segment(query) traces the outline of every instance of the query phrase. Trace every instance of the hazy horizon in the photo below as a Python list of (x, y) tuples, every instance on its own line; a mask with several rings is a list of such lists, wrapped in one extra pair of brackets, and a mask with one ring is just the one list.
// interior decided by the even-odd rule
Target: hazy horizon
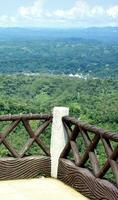
[(0, 29), (45, 29), (43, 30), (48, 29), (52, 29), (61, 30), (65, 30), (72, 29), (72, 30), (76, 29), (80, 30), (79, 29), (81, 30), (84, 29), (82, 30), (87, 29), (99, 29), (102, 28), (100, 29), (104, 28), (102, 29), (107, 28), (118, 28), (118, 26), (95, 26), (81, 27), (55, 27), (57, 26), (53, 27), (49, 26), (51, 27), (42, 27), (34, 26), (36, 27), (30, 26), (9, 26), (11, 27), (7, 26), (0, 26)]

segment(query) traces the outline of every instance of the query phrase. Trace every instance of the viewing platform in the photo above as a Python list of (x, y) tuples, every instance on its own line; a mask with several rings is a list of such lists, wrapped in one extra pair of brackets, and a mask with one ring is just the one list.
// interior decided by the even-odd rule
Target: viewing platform
[(49, 178), (40, 178), (36, 179), (27, 179), (19, 180), (5, 181), (1, 181), (0, 184), (0, 198), (6, 200), (41, 200), (58, 200), (62, 199), (67, 200), (87, 200), (89, 199), (85, 197), (60, 181), (55, 179)]
[[(0, 116), (0, 198), (6, 200), (12, 200), (19, 199), (23, 200), (38, 199), (45, 200), (62, 199), (85, 200), (89, 199), (96, 200), (118, 200), (118, 133), (112, 133), (80, 121), (80, 120), (70, 117), (68, 108), (55, 107), (52, 115), (42, 114), (14, 115), (8, 115)], [(22, 132), (20, 135), (18, 131)], [(47, 177), (45, 178), (39, 178), (41, 177)]]

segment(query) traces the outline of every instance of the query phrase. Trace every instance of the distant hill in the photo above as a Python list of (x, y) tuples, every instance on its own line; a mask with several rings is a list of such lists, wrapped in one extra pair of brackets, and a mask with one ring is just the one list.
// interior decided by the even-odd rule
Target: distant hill
[(117, 42), (118, 44), (118, 27), (106, 27), (98, 28), (92, 27), (94, 28), (84, 28), (79, 29), (75, 28), (71, 29), (65, 29), (41, 28), (43, 29), (39, 28), (0, 28), (0, 39), (22, 39), (30, 38), (31, 39), (35, 39), (40, 37), (49, 39), (60, 38), (81, 38), (89, 40), (93, 40), (109, 42)]
[(0, 28), (0, 73), (22, 73), (26, 72), (30, 73), (42, 73), (65, 74), (74, 74), (78, 73), (80, 74), (98, 77), (113, 77), (113, 78), (118, 76), (118, 27), (107, 27), (103, 28), (98, 28), (76, 29), (49, 29), (27, 28)]

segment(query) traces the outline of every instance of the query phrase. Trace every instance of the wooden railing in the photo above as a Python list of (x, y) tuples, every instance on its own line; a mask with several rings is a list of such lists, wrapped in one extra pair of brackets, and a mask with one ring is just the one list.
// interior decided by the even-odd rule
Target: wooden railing
[[(47, 147), (45, 143), (40, 139), (40, 136), (49, 125), (51, 123), (52, 119), (52, 117), (48, 115), (31, 114), (29, 115), (14, 115), (0, 116), (0, 121), (8, 121), (12, 122), (10, 124), (2, 133), (0, 131), (0, 144), (4, 144), (4, 145), (11, 154), (11, 156), (16, 158), (20, 158), (24, 157), (24, 156), (29, 149), (32, 145), (34, 142), (38, 144), (43, 151), (48, 156), (50, 156), (50, 151), (49, 147)], [(12, 132), (21, 122), (23, 126), (24, 126), (26, 130), (29, 135), (29, 138), (26, 143), (18, 153), (17, 151), (7, 139), (7, 138)], [(30, 125), (30, 120), (38, 120), (42, 121), (42, 124), (38, 127), (36, 131), (34, 132)]]
[[(66, 145), (61, 154), (60, 157), (58, 169), (58, 176), (57, 178), (68, 184), (91, 199), (95, 199), (98, 200), (103, 199), (112, 200), (110, 199), (117, 200), (118, 198), (118, 134), (104, 131), (103, 129), (97, 128), (95, 126), (89, 125), (73, 118), (66, 116), (68, 117), (63, 117), (62, 121), (65, 128), (68, 139)], [(3, 157), (2, 158), (0, 154), (0, 180), (22, 178), (28, 178), (35, 177), (41, 173), (51, 176), (51, 162), (50, 147), (44, 139), (45, 137), (45, 130), (49, 127), (52, 122), (53, 116), (49, 115), (35, 114), (31, 114), (27, 115), (10, 115), (0, 116), (0, 122), (4, 124), (4, 123), (9, 122), (9, 125), (3, 129), (3, 131), (0, 130), (0, 146), (3, 145), (7, 149), (9, 153), (7, 156)], [(25, 144), (18, 151), (9, 139), (9, 137), (21, 123), (28, 135)], [(32, 155), (28, 155), (27, 153), (34, 143), (35, 143), (41, 148), (44, 155), (36, 156)], [(30, 122), (38, 121), (36, 130), (33, 129)], [(44, 137), (42, 138), (42, 134)]]
[[(51, 167), (50, 162), (50, 148), (47, 144), (44, 139), (46, 135), (43, 136), (45, 133), (46, 128), (48, 128), (52, 121), (52, 116), (48, 115), (34, 114), (30, 114), (28, 115), (10, 115), (0, 116), (0, 122), (2, 125), (2, 132), (0, 129), (0, 146), (4, 147), (5, 151), (5, 155), (1, 155), (2, 149), (0, 152), (0, 180), (7, 180), (25, 178), (29, 178), (36, 177), (40, 174), (44, 174), (48, 176), (50, 176)], [(14, 142), (18, 144), (20, 140), (21, 145), (18, 149), (14, 147)], [(35, 128), (36, 128), (35, 132), (31, 125), (33, 122), (37, 122)], [(37, 150), (41, 150), (41, 154), (35, 155), (35, 151), (37, 151)], [(32, 152), (27, 152), (32, 148)], [(25, 138), (23, 137), (26, 133), (27, 134)], [(34, 152), (34, 146), (36, 146), (35, 150)], [(15, 135), (16, 137), (18, 139), (15, 139)], [(11, 139), (10, 141), (10, 137), (12, 137)]]
[[(68, 142), (63, 151), (61, 155), (61, 158), (67, 158), (67, 155), (68, 157), (70, 151), (72, 151), (75, 165), (79, 167), (85, 167), (91, 170), (95, 177), (98, 178), (103, 178), (111, 167), (114, 182), (117, 186), (118, 188), (118, 134), (116, 133), (106, 132), (102, 129), (96, 127), (82, 122), (73, 118), (69, 117), (64, 117), (63, 120), (64, 125), (66, 129), (68, 136)], [(77, 140), (78, 136), (84, 147), (84, 152), (82, 152), (81, 144)], [(99, 162), (101, 156), (102, 156), (103, 161), (102, 166), (101, 168)], [(99, 156), (100, 151), (101, 150), (97, 148), (98, 146), (99, 144), (99, 148), (103, 149), (105, 151), (101, 151), (102, 155), (100, 155)], [(87, 164), (88, 160), (91, 164), (91, 166), (89, 163), (87, 167)]]
[(93, 200), (99, 200), (103, 199), (108, 200), (118, 200), (118, 134), (116, 133), (107, 132), (102, 129), (96, 127), (82, 122), (68, 116), (62, 119), (63, 123), (65, 127), (68, 138), (67, 143), (61, 154), (60, 158), (58, 176), (59, 179), (77, 190), (87, 197)]

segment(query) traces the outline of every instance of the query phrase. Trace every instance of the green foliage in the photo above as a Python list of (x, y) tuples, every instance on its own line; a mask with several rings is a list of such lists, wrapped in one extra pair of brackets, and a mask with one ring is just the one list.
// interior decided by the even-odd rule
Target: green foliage
[(14, 38), (10, 37), (6, 40), (0, 39), (0, 73), (6, 74), (21, 73), (41, 73), (62, 74), (60, 75), (67, 74), (74, 74), (78, 73), (79, 74), (92, 76), (96, 77), (117, 78), (118, 76), (118, 64), (117, 60), (118, 56), (118, 37), (116, 38), (116, 42), (109, 42), (109, 38), (105, 43), (102, 39), (98, 41), (96, 36), (96, 40), (92, 40), (88, 38), (81, 39), (79, 35), (74, 38), (72, 36), (74, 31), (73, 29), (69, 39), (67, 37), (67, 33), (65, 37), (61, 37), (61, 33), (59, 38), (53, 38), (46, 33), (48, 37), (47, 38), (38, 36), (32, 36), (32, 38), (28, 38), (29, 31), (27, 36), (22, 37), (22, 33), (18, 38)]
[(118, 122), (118, 111), (117, 113), (118, 106), (117, 101), (118, 103), (118, 92), (117, 94), (118, 86), (118, 80), (108, 79), (103, 80), (99, 79), (82, 79), (65, 76), (25, 76), (17, 75), (9, 76), (0, 76), (0, 86), (1, 90), (0, 101), (0, 114), (7, 114), (12, 113), (10, 114), (29, 113), (50, 113), (54, 106), (68, 106), (70, 109), (70, 114), (76, 117), (107, 128), (112, 128), (114, 131), (117, 130), (116, 126)]

